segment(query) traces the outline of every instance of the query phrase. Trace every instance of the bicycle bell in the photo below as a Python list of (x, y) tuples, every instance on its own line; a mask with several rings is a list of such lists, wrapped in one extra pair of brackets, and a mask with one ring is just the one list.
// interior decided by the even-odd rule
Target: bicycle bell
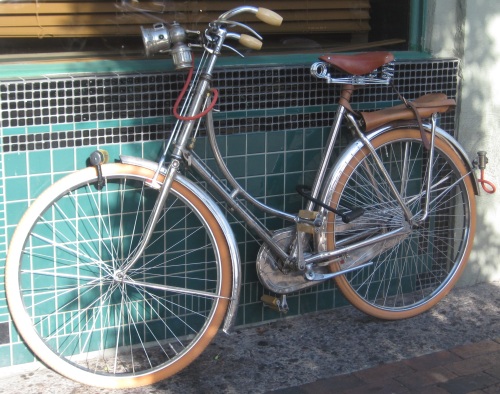
[(192, 60), (191, 49), (185, 42), (187, 38), (186, 31), (176, 22), (174, 22), (168, 26), (163, 23), (154, 24), (152, 28), (141, 27), (143, 42), (145, 47), (146, 55), (150, 56), (156, 53), (166, 52), (170, 52), (172, 56), (175, 65), (178, 70), (192, 67)]

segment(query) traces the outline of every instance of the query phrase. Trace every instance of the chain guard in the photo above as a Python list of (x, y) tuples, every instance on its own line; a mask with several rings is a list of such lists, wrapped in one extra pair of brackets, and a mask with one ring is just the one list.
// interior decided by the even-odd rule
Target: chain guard
[[(303, 271), (292, 271), (285, 273), (280, 269), (280, 263), (272, 253), (267, 245), (263, 244), (258, 253), (256, 263), (258, 277), (263, 285), (269, 290), (277, 294), (287, 294), (307, 288), (318, 284), (318, 281), (311, 281), (306, 279)], [(272, 238), (279, 246), (285, 250), (289, 248), (296, 235), (296, 230), (293, 226), (275, 231)], [(309, 247), (303, 252), (310, 252)]]

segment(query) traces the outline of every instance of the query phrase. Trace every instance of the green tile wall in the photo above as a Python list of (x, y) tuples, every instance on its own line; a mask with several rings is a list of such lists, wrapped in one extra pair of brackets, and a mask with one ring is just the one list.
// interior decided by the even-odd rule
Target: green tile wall
[[(0, 80), (0, 254), (0, 367), (35, 361), (34, 357), (24, 345), (12, 324), (6, 305), (4, 283), (5, 258), (9, 239), (25, 209), (46, 187), (67, 173), (86, 166), (86, 161), (90, 153), (97, 148), (107, 149), (112, 159), (124, 154), (155, 159), (161, 147), (161, 142), (173, 124), (170, 109), (183, 82), (182, 76), (174, 73), (152, 73), (144, 74), (128, 72), (123, 74), (111, 74), (46, 76)], [(273, 207), (294, 212), (302, 207), (302, 200), (295, 192), (295, 184), (312, 182), (334, 113), (338, 89), (311, 78), (307, 65), (277, 65), (264, 67), (226, 67), (218, 71), (215, 80), (221, 96), (216, 121), (221, 149), (238, 181), (252, 193)], [(443, 91), (452, 97), (456, 97), (458, 61), (453, 60), (421, 60), (397, 62), (395, 80), (398, 89), (410, 99), (431, 91)], [(239, 224), (238, 220), (228, 216), (237, 236), (243, 267), (243, 283), (237, 325), (244, 325), (260, 323), (281, 317), (277, 313), (263, 306), (260, 299), (264, 291), (257, 278), (254, 261), (259, 248), (259, 242)], [(327, 282), (288, 297), (290, 315), (294, 315), (337, 307), (346, 303), (332, 282)], [(369, 87), (355, 97), (354, 105), (360, 108), (375, 109), (398, 102), (393, 91), (384, 87)], [(205, 137), (197, 140), (196, 152), (209, 161), (213, 161)], [(451, 133), (454, 128), (454, 113), (441, 119), (441, 125)], [(270, 228), (277, 229), (283, 226), (282, 220), (262, 217)]]

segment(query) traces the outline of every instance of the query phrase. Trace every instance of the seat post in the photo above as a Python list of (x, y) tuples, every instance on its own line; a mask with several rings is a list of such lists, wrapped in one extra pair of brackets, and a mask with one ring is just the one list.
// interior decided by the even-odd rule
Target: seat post
[(350, 103), (351, 97), (353, 93), (355, 88), (354, 85), (350, 84), (346, 84), (342, 85), (342, 88), (339, 100), (339, 104), (346, 108), (349, 112), (353, 113), (354, 112), (351, 107)]

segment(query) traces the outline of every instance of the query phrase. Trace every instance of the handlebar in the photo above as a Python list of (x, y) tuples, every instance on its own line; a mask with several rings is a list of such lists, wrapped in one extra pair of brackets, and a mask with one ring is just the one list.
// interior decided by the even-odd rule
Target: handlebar
[[(177, 69), (191, 68), (192, 64), (191, 46), (197, 46), (188, 43), (188, 36), (193, 35), (200, 36), (200, 32), (186, 30), (179, 24), (175, 22), (170, 24), (160, 23), (155, 24), (152, 28), (141, 27), (143, 40), (147, 56), (159, 53), (170, 52)], [(249, 6), (241, 6), (221, 14), (217, 20), (212, 22), (205, 36), (213, 35), (220, 38), (222, 42), (226, 38), (232, 38), (237, 40), (242, 45), (248, 48), (256, 50), (260, 50), (262, 46), (261, 37), (251, 28), (241, 23), (232, 21), (230, 19), (241, 13), (252, 13), (260, 20), (265, 23), (275, 26), (280, 26), (283, 20), (281, 16), (275, 12), (266, 8)], [(220, 33), (221, 25), (229, 26), (234, 25), (242, 27), (255, 36), (224, 31), (224, 33)], [(207, 45), (203, 46), (207, 49)]]
[(283, 19), (280, 15), (273, 11), (265, 8), (260, 7), (262, 8), (258, 8), (258, 10), (256, 14), (256, 17), (262, 21), (270, 25), (277, 26), (281, 26)]
[(219, 18), (221, 20), (226, 20), (230, 19), (235, 16), (242, 13), (251, 13), (255, 14), (258, 19), (265, 23), (275, 26), (280, 26), (283, 20), (283, 19), (280, 15), (273, 11), (265, 8), (259, 7), (260, 8), (249, 6), (241, 6), (228, 11), (222, 14)]

